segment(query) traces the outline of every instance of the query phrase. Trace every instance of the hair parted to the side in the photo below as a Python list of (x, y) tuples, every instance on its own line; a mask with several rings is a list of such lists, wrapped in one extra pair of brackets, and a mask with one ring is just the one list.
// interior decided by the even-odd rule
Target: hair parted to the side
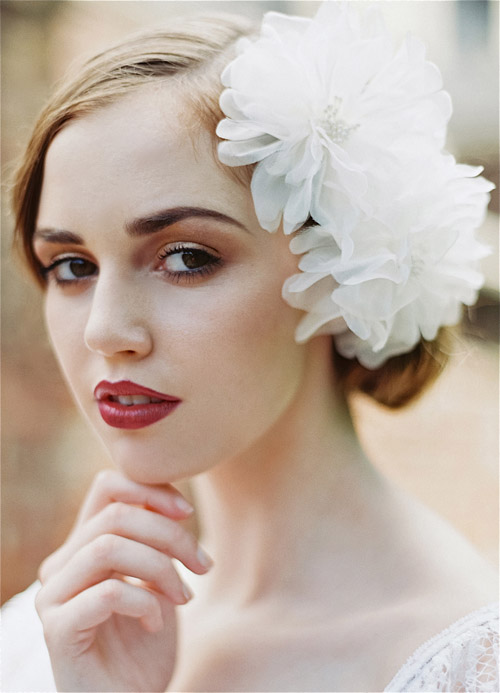
[[(184, 19), (165, 31), (161, 30), (138, 34), (98, 54), (65, 77), (42, 111), (35, 125), (32, 136), (14, 179), (12, 200), (15, 219), (15, 243), (20, 249), (38, 283), (43, 287), (45, 282), (38, 262), (33, 253), (32, 242), (38, 211), (46, 152), (53, 139), (67, 123), (115, 101), (130, 91), (146, 84), (163, 79), (175, 80), (175, 86), (181, 86), (187, 77), (190, 85), (182, 91), (186, 100), (192, 107), (191, 114), (214, 135), (214, 153), (216, 148), (215, 128), (222, 116), (218, 103), (221, 89), (219, 76), (224, 66), (232, 57), (235, 43), (241, 36), (250, 34), (256, 27), (244, 17), (216, 14)], [(230, 174), (246, 182), (250, 177), (248, 172), (226, 169)]]
[[(245, 18), (226, 14), (214, 14), (184, 19), (167, 30), (144, 33), (128, 39), (90, 59), (77, 71), (66, 77), (40, 114), (29, 143), (14, 178), (12, 199), (15, 218), (15, 242), (36, 281), (44, 288), (45, 283), (39, 262), (33, 253), (32, 240), (35, 229), (42, 185), (45, 157), (51, 142), (67, 123), (115, 101), (130, 91), (147, 83), (165, 79), (175, 80), (175, 84), (181, 88), (191, 111), (191, 122), (213, 133), (214, 159), (222, 167), (216, 154), (217, 138), (215, 130), (218, 123), (224, 116), (218, 104), (222, 88), (220, 74), (233, 55), (236, 41), (243, 36), (251, 35), (257, 29), (254, 23)], [(393, 357), (377, 370), (368, 370), (356, 360), (345, 359), (333, 348), (333, 359), (339, 382), (347, 396), (354, 391), (363, 392), (385, 406), (397, 409), (417, 397), (440, 373), (446, 362), (442, 331), (434, 342), (420, 342), (410, 353)], [(225, 171), (244, 185), (250, 185), (253, 166), (236, 168), (224, 167)]]

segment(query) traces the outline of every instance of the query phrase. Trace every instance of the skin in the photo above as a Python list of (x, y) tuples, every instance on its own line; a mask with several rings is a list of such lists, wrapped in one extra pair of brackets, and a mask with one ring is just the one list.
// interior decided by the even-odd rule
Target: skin
[[(234, 181), (214, 162), (209, 134), (201, 130), (193, 143), (179, 118), (185, 107), (180, 97), (166, 101), (151, 86), (66, 127), (52, 144), (47, 155), (34, 247), (40, 261), (47, 269), (46, 319), (51, 341), (75, 400), (104, 443), (124, 477), (141, 485), (123, 487), (123, 476), (98, 476), (69, 542), (41, 567), (42, 588), (37, 601), (51, 647), (79, 657), (75, 670), (54, 658), (57, 685), (66, 690), (109, 690), (164, 690), (170, 678), (173, 656), (151, 683), (143, 680), (144, 657), (150, 661), (149, 672), (165, 648), (175, 653), (175, 621), (171, 605), (187, 602), (182, 584), (164, 553), (175, 556), (195, 572), (206, 572), (207, 560), (196, 555), (196, 541), (174, 522), (187, 516), (170, 502), (179, 495), (167, 483), (209, 469), (219, 462), (236, 458), (281, 417), (299, 390), (307, 363), (307, 348), (296, 346), (293, 337), (299, 314), (281, 301), (282, 281), (296, 270), (296, 258), (289, 253), (284, 235), (263, 232), (256, 219), (249, 190)], [(175, 414), (145, 429), (129, 431), (109, 427), (99, 414), (93, 391), (102, 379), (113, 381), (125, 379), (183, 399)], [(236, 220), (232, 223), (193, 216), (143, 236), (131, 236), (125, 229), (135, 220), (187, 205), (218, 211)], [(133, 632), (135, 649), (143, 642), (144, 652), (137, 672), (122, 664), (130, 642), (124, 634), (123, 614), (140, 619)], [(194, 260), (218, 259), (209, 273), (190, 275), (180, 251), (162, 259), (164, 253), (180, 246), (198, 252)], [(116, 580), (116, 573), (143, 579), (142, 589)], [(77, 628), (71, 650), (67, 631)], [(151, 631), (158, 632), (157, 647), (151, 647)], [(159, 498), (157, 488), (165, 488), (166, 499)]]
[[(85, 247), (35, 240), (35, 250), (45, 266), (67, 253), (88, 260), (98, 266), (98, 277), (61, 289), (50, 274), (46, 305), (47, 323), (54, 348), (78, 405), (102, 438), (117, 465), (133, 480), (155, 484), (190, 476), (240, 452), (277, 420), (299, 390), (308, 351), (294, 344), (293, 335), (300, 314), (281, 300), (282, 281), (296, 270), (296, 258), (287, 250), (288, 240), (281, 234), (264, 234), (256, 219), (250, 193), (214, 164), (209, 133), (200, 132), (195, 148), (178, 121), (177, 109), (148, 88), (148, 102), (133, 96), (72, 124), (56, 137), (48, 153), (37, 228), (64, 229), (81, 236)], [(128, 433), (109, 427), (101, 418), (92, 395), (95, 385), (103, 379), (113, 380), (127, 379), (184, 400), (178, 411), (152, 428)], [(164, 210), (188, 205), (220, 211), (245, 225), (247, 230), (208, 219), (189, 219), (146, 237), (130, 238), (124, 231), (126, 223)], [(185, 267), (179, 254), (165, 263), (157, 255), (183, 242), (213, 252), (222, 262), (209, 276), (170, 277), (166, 270), (176, 262)], [(144, 443), (149, 453), (139, 467), (136, 456), (144, 456)]]
[[(210, 134), (190, 127), (187, 137), (183, 94), (148, 85), (64, 127), (48, 150), (34, 249), (45, 267), (66, 259), (48, 274), (46, 320), (53, 346), (76, 402), (107, 448), (117, 469), (96, 478), (68, 541), (42, 564), (37, 602), (59, 690), (109, 691), (284, 690), (381, 690), (415, 648), (455, 619), (494, 598), (496, 583), (491, 571), (451, 529), (382, 479), (365, 458), (335, 382), (327, 336), (297, 346), (293, 334), (301, 314), (284, 303), (280, 294), (284, 279), (295, 272), (297, 259), (288, 252), (288, 238), (259, 228), (249, 189), (234, 180), (214, 159)], [(171, 416), (143, 429), (129, 431), (111, 427), (102, 420), (92, 393), (99, 380), (130, 380), (183, 400)], [(133, 220), (181, 206), (208, 208), (232, 217), (236, 224), (192, 217), (145, 236), (130, 236), (125, 230)], [(194, 537), (178, 524), (190, 514), (171, 482), (193, 477), (203, 541), (214, 561), (212, 569)], [(192, 276), (171, 274), (187, 269), (178, 250), (180, 244), (218, 257), (210, 272)], [(196, 599), (189, 601), (170, 559), (179, 558), (183, 578), (196, 585)], [(84, 268), (85, 279), (58, 285), (74, 267)], [(54, 229), (77, 234), (81, 242), (54, 241)], [(89, 262), (70, 266), (68, 257)]]

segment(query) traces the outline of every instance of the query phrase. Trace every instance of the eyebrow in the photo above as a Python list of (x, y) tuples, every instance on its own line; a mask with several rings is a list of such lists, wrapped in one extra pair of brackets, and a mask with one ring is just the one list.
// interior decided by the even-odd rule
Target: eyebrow
[[(181, 206), (180, 207), (170, 208), (144, 217), (138, 218), (126, 224), (125, 229), (128, 236), (137, 237), (152, 234), (174, 224), (189, 218), (209, 218), (225, 224), (230, 224), (250, 233), (249, 229), (240, 222), (233, 218), (218, 211), (206, 208)], [(40, 238), (47, 242), (52, 243), (84, 244), (84, 240), (78, 235), (68, 231), (54, 228), (40, 228), (35, 231), (33, 239)]]
[(76, 234), (65, 230), (61, 230), (53, 228), (38, 228), (33, 235), (33, 240), (42, 239), (46, 242), (60, 244), (71, 244), (84, 245), (84, 242), (82, 238)]
[(230, 224), (238, 227), (245, 231), (249, 232), (248, 228), (232, 217), (211, 209), (196, 207), (181, 207), (171, 208), (142, 218), (138, 218), (126, 225), (126, 230), (129, 235), (134, 236), (141, 236), (156, 232), (171, 225), (192, 217), (199, 218), (210, 218), (225, 224)]

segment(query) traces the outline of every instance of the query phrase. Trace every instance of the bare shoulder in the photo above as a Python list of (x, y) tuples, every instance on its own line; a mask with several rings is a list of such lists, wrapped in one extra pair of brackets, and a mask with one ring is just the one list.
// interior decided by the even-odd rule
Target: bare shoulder
[(430, 601), (434, 607), (440, 603), (445, 617), (447, 608), (451, 617), (456, 615), (461, 616), (490, 602), (498, 600), (498, 573), (494, 566), (463, 536), (444, 519), (415, 499), (400, 491), (392, 489), (393, 510), (399, 517), (398, 527), (399, 533), (396, 544), (401, 552), (402, 569), (409, 566), (416, 579), (411, 581), (415, 586), (417, 601)]
[(373, 573), (382, 585), (370, 609), (360, 610), (357, 624), (358, 646), (372, 666), (373, 677), (383, 689), (408, 659), (423, 644), (447, 630), (458, 621), (498, 600), (498, 574), (494, 566), (480, 554), (472, 544), (437, 514), (404, 492), (388, 487), (382, 522), (377, 529), (379, 556), (385, 556)]
[(174, 690), (318, 690), (383, 690), (415, 651), (426, 642), (472, 612), (496, 600), (498, 579), (494, 568), (450, 525), (417, 501), (389, 485), (382, 485), (380, 494), (362, 507), (371, 520), (358, 545), (353, 541), (347, 542), (345, 553), (327, 553), (310, 565), (307, 589), (293, 599), (272, 595), (263, 603), (244, 609), (214, 607), (201, 600), (185, 610), (182, 632), (181, 655)]
[(389, 525), (391, 546), (388, 552), (394, 574), (393, 595), (382, 602), (384, 606), (377, 615), (378, 625), (374, 621), (373, 628), (380, 628), (385, 635), (384, 640), (391, 642), (393, 665), (398, 659), (402, 663), (424, 642), (448, 628), (454, 623), (481, 608), (498, 600), (498, 574), (494, 566), (479, 553), (474, 546), (449, 524), (438, 515), (413, 498), (398, 490), (392, 489), (387, 507), (388, 518), (392, 515)]

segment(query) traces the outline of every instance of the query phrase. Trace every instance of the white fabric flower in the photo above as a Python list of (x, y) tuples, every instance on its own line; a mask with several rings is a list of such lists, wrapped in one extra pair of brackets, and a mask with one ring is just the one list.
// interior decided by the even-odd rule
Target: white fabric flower
[(361, 17), (350, 3), (324, 2), (314, 20), (271, 13), (265, 15), (258, 40), (242, 39), (239, 44), (240, 54), (223, 70), (222, 81), (227, 88), (221, 95), (221, 107), (227, 117), (218, 124), (217, 133), (224, 141), (219, 144), (219, 159), (230, 167), (258, 163), (252, 179), (252, 191), (257, 215), (262, 228), (274, 231), (282, 220), (285, 233), (296, 231), (311, 215), (320, 225), (341, 218), (345, 234), (356, 224), (362, 213), (371, 213), (369, 191), (374, 187), (378, 189), (400, 164), (405, 151), (438, 150), (444, 145), (446, 125), (451, 113), (449, 94), (441, 90), (442, 82), (438, 69), (425, 59), (425, 48), (418, 39), (409, 36), (398, 50), (394, 50), (378, 11), (372, 11)]
[(303, 255), (299, 263), (300, 273), (288, 279), (283, 288), (283, 296), (292, 306), (307, 311), (297, 330), (296, 341), (303, 342), (316, 334), (334, 334), (338, 351), (349, 359), (355, 357), (368, 368), (378, 368), (388, 357), (410, 351), (420, 339), (433, 340), (441, 326), (457, 324), (461, 313), (461, 304), (472, 305), (483, 280), (478, 268), (478, 260), (488, 254), (488, 250), (474, 238), (474, 231), (482, 223), (492, 184), (478, 175), (482, 169), (457, 164), (452, 156), (436, 154), (432, 160), (421, 157), (408, 160), (404, 173), (387, 180), (384, 195), (371, 195), (371, 215), (362, 214), (348, 236), (335, 224), (309, 227), (298, 234), (290, 242), (292, 252)]
[(482, 282), (477, 263), (488, 252), (473, 236), (484, 217), (492, 184), (478, 176), (482, 169), (458, 165), (452, 157), (442, 152), (452, 105), (437, 68), (425, 59), (425, 49), (419, 40), (409, 35), (398, 50), (394, 49), (378, 11), (372, 10), (360, 16), (351, 3), (324, 2), (313, 20), (274, 13), (265, 14), (259, 38), (240, 40), (238, 56), (226, 67), (221, 78), (225, 88), (219, 101), (226, 117), (218, 125), (220, 161), (230, 166), (256, 164), (251, 185), (256, 213), (262, 227), (273, 232), (282, 223), (285, 234), (299, 230), (310, 217), (315, 224), (295, 235), (290, 244), (291, 251), (302, 255), (298, 274), (284, 282), (283, 297), (294, 307), (307, 311), (297, 329), (296, 340), (302, 343), (317, 334), (333, 334), (340, 353), (376, 369), (392, 356), (410, 351), (421, 339), (434, 340), (440, 327), (457, 323), (460, 317), (462, 304), (473, 305)]

